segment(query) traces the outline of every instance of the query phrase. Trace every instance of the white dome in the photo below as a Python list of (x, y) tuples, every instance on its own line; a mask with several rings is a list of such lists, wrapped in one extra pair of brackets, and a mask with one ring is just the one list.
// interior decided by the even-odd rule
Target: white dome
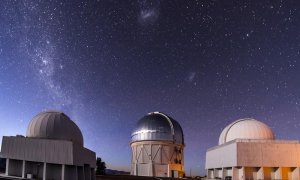
[(254, 119), (248, 118), (244, 118), (246, 119), (240, 119), (230, 124), (226, 127), (224, 129), (221, 134), (219, 138), (219, 145), (223, 144), (232, 140), (239, 139), (259, 139), (274, 140), (275, 136), (271, 128), (265, 124), (261, 122)]
[(83, 146), (83, 137), (81, 132), (77, 125), (66, 115), (62, 112), (54, 111), (47, 111), (38, 114), (32, 119), (28, 126), (26, 136), (32, 138), (56, 139), (61, 140), (68, 140), (73, 142), (81, 146)]

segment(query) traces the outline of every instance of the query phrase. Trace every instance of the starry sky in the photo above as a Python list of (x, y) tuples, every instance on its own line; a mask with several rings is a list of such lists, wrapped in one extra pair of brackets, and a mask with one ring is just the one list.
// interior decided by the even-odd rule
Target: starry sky
[(278, 139), (300, 140), (300, 2), (296, 0), (230, 0), (226, 1), (208, 0), (180, 1), (168, 0), (104, 0), (83, 2), (79, 1), (44, 1), (2, 0), (0, 7), (0, 136), (21, 134), (25, 135), (27, 126), (32, 117), (41, 111), (51, 109), (62, 110), (81, 128), (85, 141), (85, 146), (95, 151), (107, 163), (108, 169), (129, 170), (131, 153), (130, 142), (131, 133), (137, 121), (148, 112), (159, 111), (167, 113), (180, 123), (185, 135), (185, 166), (188, 176), (190, 168), (193, 174), (204, 174), (205, 153), (207, 148), (217, 145), (219, 135), (225, 126), (236, 119), (250, 117), (263, 121), (273, 129)]

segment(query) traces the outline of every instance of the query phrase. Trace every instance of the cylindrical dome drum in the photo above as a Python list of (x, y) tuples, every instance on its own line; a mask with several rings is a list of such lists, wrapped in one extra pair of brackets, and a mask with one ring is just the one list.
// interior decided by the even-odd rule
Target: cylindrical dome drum
[(169, 116), (163, 113), (159, 112), (148, 113), (148, 114), (139, 120), (131, 135), (132, 163), (131, 174), (141, 176), (173, 177), (184, 177), (184, 157), (183, 153), (184, 145), (184, 137), (182, 129), (178, 122)]

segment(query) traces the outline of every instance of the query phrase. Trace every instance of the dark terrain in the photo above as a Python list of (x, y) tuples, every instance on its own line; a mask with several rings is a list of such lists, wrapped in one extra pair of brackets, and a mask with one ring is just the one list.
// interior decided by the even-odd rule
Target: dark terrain
[(189, 178), (169, 178), (153, 177), (146, 177), (138, 176), (122, 175), (105, 175), (101, 176), (97, 176), (96, 180), (183, 180), (181, 179), (192, 180)]

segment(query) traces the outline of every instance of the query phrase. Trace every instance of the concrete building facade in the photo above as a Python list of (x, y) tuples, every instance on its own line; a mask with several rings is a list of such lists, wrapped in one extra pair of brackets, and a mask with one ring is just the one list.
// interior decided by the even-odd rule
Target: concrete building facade
[(150, 113), (142, 118), (137, 124), (137, 125), (131, 136), (132, 159), (131, 172), (132, 175), (143, 176), (170, 177), (184, 177), (184, 141), (183, 132), (181, 127), (178, 122), (173, 119), (169, 116), (165, 114), (158, 112), (153, 112), (155, 113)]
[(272, 130), (265, 124), (253, 119), (241, 119), (232, 123), (225, 128), (221, 134), (219, 140), (219, 145), (208, 150), (206, 154), (206, 161), (205, 165), (208, 179), (222, 179), (245, 180), (260, 180), (258, 179), (273, 180), (277, 179), (286, 180), (299, 180), (300, 178), (299, 174), (300, 160), (300, 146), (299, 141), (295, 141), (275, 140), (275, 136)]
[(4, 136), (2, 141), (1, 156), (6, 159), (6, 175), (9, 176), (32, 179), (37, 179), (68, 180), (94, 180), (95, 176), (96, 156), (94, 152), (88, 149), (83, 147), (83, 138), (80, 130), (74, 122), (67, 116), (64, 113), (55, 111), (47, 111), (39, 114), (33, 118), (28, 127), (26, 137), (22, 136)]

